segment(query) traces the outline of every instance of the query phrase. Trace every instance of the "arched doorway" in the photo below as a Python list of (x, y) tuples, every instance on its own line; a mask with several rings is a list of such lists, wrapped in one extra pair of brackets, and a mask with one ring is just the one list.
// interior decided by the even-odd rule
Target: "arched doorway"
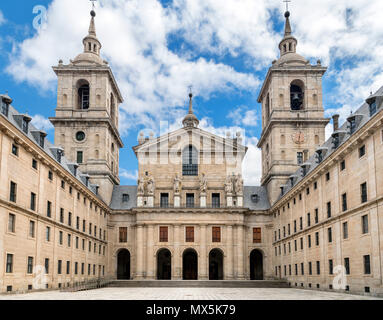
[(250, 279), (253, 280), (263, 280), (263, 256), (261, 251), (256, 249), (255, 249), (251, 252), (250, 257)]
[(186, 280), (197, 280), (198, 278), (198, 256), (195, 250), (193, 249), (186, 249), (183, 254), (183, 279)]
[(224, 276), (223, 275), (223, 254), (221, 250), (217, 249), (214, 249), (210, 251), (209, 256), (209, 280), (223, 280)]
[(158, 251), (157, 258), (157, 279), (160, 280), (170, 280), (171, 278), (171, 252), (167, 249), (162, 249)]
[(130, 278), (130, 254), (129, 250), (125, 249), (123, 249), (119, 251), (117, 259), (117, 279), (120, 280), (129, 280)]

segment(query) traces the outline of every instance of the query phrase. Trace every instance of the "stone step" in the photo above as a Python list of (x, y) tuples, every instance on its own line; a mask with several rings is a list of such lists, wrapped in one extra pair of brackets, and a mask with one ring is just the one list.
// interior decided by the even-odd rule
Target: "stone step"
[(202, 288), (206, 287), (207, 288), (288, 288), (289, 284), (285, 281), (281, 280), (256, 280), (252, 281), (248, 280), (244, 281), (236, 280), (220, 280), (216, 281), (202, 280), (136, 280), (114, 280), (109, 283), (108, 287), (169, 287), (190, 288), (195, 287)]

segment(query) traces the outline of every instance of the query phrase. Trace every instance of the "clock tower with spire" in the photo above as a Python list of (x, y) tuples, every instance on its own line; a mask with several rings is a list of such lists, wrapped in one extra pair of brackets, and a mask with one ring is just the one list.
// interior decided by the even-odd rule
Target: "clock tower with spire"
[(262, 104), (262, 133), (258, 146), (262, 151), (262, 177), (261, 184), (267, 186), (270, 202), (274, 203), (278, 198), (281, 192), (281, 187), (286, 183), (288, 179), (307, 159), (313, 155), (317, 147), (323, 144), (325, 140), (325, 127), (330, 121), (324, 117), (324, 110), (322, 100), (322, 78), (328, 68), (322, 66), (320, 60), (314, 65), (296, 52), (298, 41), (292, 34), (290, 19), (290, 11), (285, 11), (285, 29), (284, 36), (279, 45), (280, 58), (274, 61), (269, 69), (257, 101)]
[(106, 203), (110, 203), (114, 185), (119, 185), (119, 150), (123, 147), (118, 128), (119, 105), (123, 102), (123, 99), (111, 69), (106, 61), (100, 57), (101, 44), (96, 35), (95, 21), (96, 13), (92, 9), (90, 24), (88, 33), (83, 40), (83, 52), (67, 65), (60, 60), (58, 66), (52, 67), (58, 78), (57, 101), (56, 116), (50, 119), (55, 128), (55, 144), (63, 148), (66, 158), (72, 162), (78, 164), (79, 168), (89, 179), (90, 183), (97, 185), (100, 195)]

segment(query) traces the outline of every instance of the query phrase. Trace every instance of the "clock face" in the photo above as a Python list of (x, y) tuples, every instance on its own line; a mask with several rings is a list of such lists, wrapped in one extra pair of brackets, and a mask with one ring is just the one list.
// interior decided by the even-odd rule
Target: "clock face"
[(293, 134), (292, 138), (293, 138), (294, 143), (299, 144), (301, 144), (305, 142), (305, 136), (303, 132), (298, 132), (294, 134)]

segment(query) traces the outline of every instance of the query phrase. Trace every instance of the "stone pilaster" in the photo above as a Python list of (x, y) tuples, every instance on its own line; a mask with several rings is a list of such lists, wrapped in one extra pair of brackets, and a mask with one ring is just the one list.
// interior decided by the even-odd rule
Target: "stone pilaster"
[(154, 227), (155, 226), (151, 225), (147, 227), (147, 248), (146, 273), (146, 278), (149, 279), (156, 279), (156, 275), (154, 274), (155, 266), (156, 258), (155, 260), (154, 244), (153, 239), (154, 241)]
[(172, 273), (172, 279), (177, 280), (181, 280), (182, 278), (182, 265), (180, 249), (180, 227), (179, 225), (175, 225), (173, 229), (174, 233), (174, 253), (172, 257), (172, 264), (173, 268)]
[(206, 244), (206, 236), (207, 226), (205, 225), (201, 225), (200, 230), (201, 244), (200, 249), (199, 266), (198, 271), (199, 275), (198, 279), (201, 280), (207, 280), (208, 278), (208, 260)]
[(141, 279), (143, 278), (144, 258), (144, 247), (143, 234), (144, 230), (143, 225), (138, 225), (136, 231), (137, 229), (137, 243), (136, 247), (137, 251), (137, 262), (136, 275), (135, 279)]
[(224, 274), (225, 280), (232, 280), (234, 277), (234, 270), (233, 243), (233, 228), (231, 225), (226, 227), (227, 231), (227, 242), (226, 246), (227, 246), (226, 260), (224, 260), (224, 264), (225, 270)]

